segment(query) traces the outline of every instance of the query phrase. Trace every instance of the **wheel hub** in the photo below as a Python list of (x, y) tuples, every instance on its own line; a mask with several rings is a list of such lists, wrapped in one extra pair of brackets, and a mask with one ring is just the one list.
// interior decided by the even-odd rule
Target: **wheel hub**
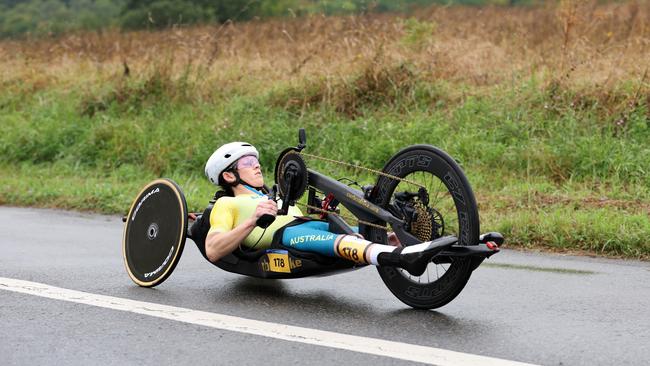
[(155, 223), (151, 223), (148, 228), (147, 231), (147, 236), (149, 240), (153, 240), (158, 236), (159, 230), (159, 226)]

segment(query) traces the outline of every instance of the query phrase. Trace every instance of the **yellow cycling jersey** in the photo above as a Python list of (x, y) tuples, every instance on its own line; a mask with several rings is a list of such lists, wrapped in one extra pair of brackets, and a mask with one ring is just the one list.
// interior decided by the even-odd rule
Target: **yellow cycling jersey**
[[(245, 194), (234, 197), (222, 197), (217, 200), (210, 214), (210, 229), (208, 234), (219, 232), (226, 232), (231, 230), (242, 223), (247, 219), (252, 217), (260, 200), (265, 200), (269, 197), (255, 194)], [(255, 227), (251, 233), (244, 240), (242, 245), (249, 247), (262, 248), (268, 248), (272, 241), (273, 236), (276, 231), (294, 220), (294, 216), (303, 216), (301, 210), (294, 206), (289, 206), (288, 215), (277, 216), (275, 221), (265, 230), (259, 227)], [(278, 205), (281, 206), (281, 200)]]

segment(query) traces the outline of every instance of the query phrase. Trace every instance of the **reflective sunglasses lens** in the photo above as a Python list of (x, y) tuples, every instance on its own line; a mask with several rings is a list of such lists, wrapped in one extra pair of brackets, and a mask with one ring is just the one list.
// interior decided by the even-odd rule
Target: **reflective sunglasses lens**
[(241, 158), (238, 162), (238, 168), (249, 168), (254, 167), (259, 164), (259, 163), (256, 157), (252, 156), (248, 156)]

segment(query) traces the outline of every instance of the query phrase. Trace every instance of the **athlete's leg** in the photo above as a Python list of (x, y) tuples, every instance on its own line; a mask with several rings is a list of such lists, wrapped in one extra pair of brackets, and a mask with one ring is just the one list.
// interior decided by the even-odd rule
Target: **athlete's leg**
[[(301, 224), (288, 227), (284, 229), (282, 244), (300, 250), (316, 252), (324, 255), (333, 257), (338, 255), (335, 247), (338, 239), (346, 235), (336, 234), (329, 231), (329, 223), (322, 221), (308, 221)], [(354, 232), (358, 232), (358, 227), (356, 231), (353, 227)]]
[(282, 244), (299, 250), (309, 251), (332, 257), (337, 256), (345, 258), (359, 263), (368, 264), (378, 264), (377, 256), (381, 253), (388, 253), (392, 252), (397, 248), (394, 246), (376, 244), (354, 235), (348, 235), (334, 234), (328, 231), (329, 226), (327, 222), (319, 221), (310, 221), (285, 228), (282, 240)]
[(336, 256), (334, 249), (334, 244), (338, 235), (327, 231), (327, 223), (316, 221), (310, 221), (285, 228), (282, 237), (282, 245), (304, 251), (309, 251), (332, 257)]
[(403, 268), (413, 275), (418, 276), (422, 275), (426, 269), (428, 264), (432, 258), (446, 248), (457, 242), (456, 237), (448, 237), (440, 238), (434, 241), (426, 242), (406, 247), (399, 247), (375, 243), (350, 235), (342, 235), (337, 238), (335, 245), (335, 251), (338, 256), (360, 263), (365, 263), (380, 266), (393, 266)]
[(436, 254), (456, 241), (452, 239), (446, 241), (433, 243), (428, 242), (404, 248), (374, 243), (353, 235), (337, 235), (323, 229), (322, 222), (313, 221), (285, 228), (282, 240), (283, 245), (301, 250), (314, 252), (331, 257), (338, 256), (362, 264), (397, 266), (406, 269), (412, 274), (417, 275), (423, 273), (429, 260)]

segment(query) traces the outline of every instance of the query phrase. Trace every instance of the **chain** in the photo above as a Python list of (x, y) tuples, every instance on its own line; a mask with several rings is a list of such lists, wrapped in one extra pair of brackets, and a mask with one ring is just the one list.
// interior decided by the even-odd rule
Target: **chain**
[[(408, 179), (402, 178), (377, 170), (336, 160), (323, 157), (307, 153), (301, 151), (299, 154), (311, 158), (331, 163), (342, 165), (355, 169), (362, 170), (373, 173), (377, 175), (384, 176), (390, 179), (401, 181), (414, 185), (421, 188), (425, 188), (423, 185)], [(338, 215), (342, 218), (351, 221), (356, 221), (361, 224), (383, 230), (388, 230), (388, 227), (380, 225), (362, 220), (355, 217), (347, 217), (342, 215)], [(296, 204), (320, 213), (331, 214), (332, 212), (318, 207), (298, 202)]]
[(356, 169), (363, 170), (395, 180), (402, 181), (407, 183), (412, 184), (421, 188), (427, 188), (420, 184), (404, 178), (402, 178), (377, 170), (356, 165), (319, 156), (310, 154), (304, 152), (300, 152), (300, 154), (314, 159), (325, 161), (331, 163), (342, 165)]
[[(356, 221), (361, 224), (368, 226), (374, 227), (383, 230), (387, 230), (389, 229), (385, 226), (380, 225), (373, 223), (368, 222), (363, 220), (359, 220), (358, 218), (354, 217), (348, 217), (343, 215), (337, 214), (340, 217), (349, 221)], [(332, 214), (333, 212), (314, 206), (298, 202), (296, 202), (296, 205), (302, 206), (318, 212), (328, 214)]]

